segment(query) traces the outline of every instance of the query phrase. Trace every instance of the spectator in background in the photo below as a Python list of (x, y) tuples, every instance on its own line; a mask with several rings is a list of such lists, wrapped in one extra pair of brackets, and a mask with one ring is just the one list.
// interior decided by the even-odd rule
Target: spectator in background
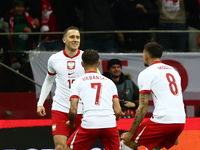
[[(41, 32), (59, 32), (58, 26), (54, 12), (52, 9), (51, 3), (50, 0), (44, 0), (42, 1), (41, 12)], [(63, 49), (64, 49), (64, 43), (62, 41), (62, 35), (60, 34), (44, 34), (42, 35), (41, 36), (41, 42), (38, 47), (37, 49), (47, 51), (59, 51)]]
[[(157, 23), (154, 21), (158, 20), (158, 11), (151, 1), (147, 0), (118, 0), (114, 3), (113, 12), (113, 17), (116, 27), (117, 25), (117, 30), (147, 30), (153, 27)], [(143, 47), (146, 43), (146, 42), (150, 40), (150, 34), (146, 33), (118, 33), (118, 41), (120, 49), (122, 49), (128, 52), (134, 51), (138, 52), (142, 52)]]
[(28, 56), (23, 52), (32, 49), (32, 45), (35, 41), (36, 42), (34, 38), (27, 34), (23, 34), (23, 33), (30, 33), (35, 31), (40, 25), (39, 20), (36, 18), (32, 19), (32, 18), (29, 13), (25, 10), (25, 6), (23, 1), (21, 0), (14, 0), (13, 2), (13, 6), (9, 13), (3, 18), (1, 19), (3, 24), (1, 27), (4, 32), (12, 32), (10, 33), (17, 32), (21, 32), (22, 34), (12, 35), (9, 35), (8, 38), (9, 39), (12, 52), (10, 55), (10, 63), (12, 68), (18, 70), (16, 69), (20, 69), (22, 65), (25, 66), (26, 66), (28, 60), (27, 59)]
[[(112, 4), (114, 0), (77, 0), (77, 4), (79, 9), (80, 9), (81, 18), (81, 27), (83, 31), (111, 31), (115, 30), (112, 18)], [(85, 34), (84, 39), (83, 49), (96, 49), (100, 52), (112, 52), (116, 50), (115, 45), (114, 34), (110, 33), (97, 33), (95, 34)]]
[(198, 0), (184, 0), (186, 1), (185, 4), (186, 9), (187, 19), (188, 30), (192, 30), (197, 32), (190, 32), (189, 34), (188, 41), (189, 51), (191, 52), (195, 52), (200, 51), (200, 45), (198, 44), (199, 34), (198, 30), (200, 30), (200, 1)]
[[(41, 24), (42, 26), (41, 21), (41, 8), (43, 0), (24, 0), (25, 8), (27, 12), (31, 12), (31, 14), (30, 14), (32, 18), (37, 18), (39, 21), (40, 27), (34, 30), (34, 32), (37, 31), (35, 32), (40, 32)], [(33, 42), (32, 44), (32, 48), (30, 49), (35, 49), (37, 47), (38, 43), (38, 42), (40, 39), (40, 34), (36, 34), (38, 35), (32, 35), (30, 36), (34, 38), (36, 42)]]
[[(175, 31), (182, 30), (187, 30), (186, 23), (186, 16), (184, 0), (168, 1), (170, 0), (157, 0), (156, 2), (157, 4), (160, 16), (159, 19), (159, 25), (158, 30), (177, 30)], [(164, 46), (164, 50), (169, 51), (176, 52), (174, 51), (182, 52), (186, 52), (188, 44), (188, 34), (186, 33), (159, 33), (157, 36), (157, 42)]]
[[(41, 26), (41, 11), (38, 10), (41, 10), (42, 2), (44, 0), (24, 0), (24, 3), (26, 11), (31, 12), (31, 17), (33, 18), (37, 18), (39, 21)], [(41, 30), (39, 29), (41, 28), (37, 28), (37, 31)]]
[(137, 109), (139, 102), (139, 89), (131, 79), (131, 75), (130, 74), (126, 74), (126, 75), (122, 72), (122, 68), (121, 61), (118, 59), (112, 59), (108, 61), (107, 70), (109, 71), (102, 74), (107, 77), (113, 81), (117, 87), (119, 99), (120, 99), (120, 104), (123, 112), (122, 113), (122, 118), (133, 118), (135, 115), (135, 110)]
[[(4, 1), (0, 1), (0, 33), (6, 32), (5, 31), (4, 26), (4, 24), (5, 23), (3, 17), (5, 17), (5, 15), (12, 7), (12, 1), (10, 0), (6, 0)], [(4, 51), (10, 49), (10, 45), (8, 40), (7, 39), (7, 35), (1, 35), (0, 38), (0, 49)], [(4, 53), (3, 56), (5, 58), (7, 57)], [(5, 59), (3, 60), (7, 61), (7, 59)], [(5, 63), (8, 64), (8, 62)]]

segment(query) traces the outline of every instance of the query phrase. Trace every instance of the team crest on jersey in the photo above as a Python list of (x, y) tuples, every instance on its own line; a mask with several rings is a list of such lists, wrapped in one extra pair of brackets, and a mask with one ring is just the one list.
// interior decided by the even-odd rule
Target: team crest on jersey
[(71, 70), (74, 69), (75, 69), (75, 61), (67, 61), (67, 69)]

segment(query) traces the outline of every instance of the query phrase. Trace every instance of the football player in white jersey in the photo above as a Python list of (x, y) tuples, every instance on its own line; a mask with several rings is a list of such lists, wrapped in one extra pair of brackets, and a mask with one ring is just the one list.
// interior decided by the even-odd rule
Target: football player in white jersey
[[(39, 116), (44, 116), (46, 115), (44, 106), (43, 105), (52, 87), (54, 80), (56, 80), (56, 87), (55, 94), (53, 98), (52, 111), (51, 109), (52, 115), (52, 133), (56, 150), (60, 150), (64, 148), (68, 137), (75, 129), (71, 129), (66, 126), (66, 123), (68, 119), (68, 114), (70, 106), (69, 98), (71, 86), (74, 81), (79, 77), (85, 73), (83, 68), (81, 64), (82, 60), (81, 58), (83, 51), (78, 49), (80, 45), (80, 33), (78, 28), (73, 26), (68, 28), (64, 32), (63, 37), (63, 41), (65, 45), (65, 49), (52, 55), (48, 61), (48, 72), (44, 81), (39, 99), (37, 105), (37, 112)], [(80, 126), (82, 115), (82, 105), (79, 105), (78, 109), (78, 113), (76, 121), (76, 127)]]
[[(186, 118), (185, 113), (182, 92), (181, 83), (181, 79), (177, 71), (172, 67), (161, 62), (161, 58), (163, 51), (162, 46), (155, 42), (151, 42), (144, 45), (143, 55), (144, 65), (148, 67), (140, 73), (138, 77), (139, 95), (139, 106), (136, 112), (135, 118), (131, 128), (128, 132), (121, 134), (122, 142), (122, 150), (130, 150), (139, 146), (144, 145), (149, 150), (156, 149), (160, 149), (164, 147), (168, 149), (174, 145), (174, 144), (178, 144), (178, 137), (184, 129), (185, 121)], [(153, 98), (154, 106), (153, 116), (146, 122), (142, 122), (147, 112), (148, 108), (148, 101), (150, 96)]]
[(83, 103), (83, 118), (81, 124), (77, 130), (71, 135), (67, 142), (67, 146), (66, 146), (65, 150), (71, 149), (76, 150), (89, 150), (94, 142), (98, 137), (100, 139), (105, 149), (110, 150), (119, 150), (120, 144), (119, 133), (117, 127), (116, 122), (121, 116), (121, 109), (117, 92), (117, 89), (115, 85), (111, 80), (104, 76), (96, 72), (98, 66), (100, 65), (99, 58), (97, 51), (88, 49), (89, 50), (85, 50), (82, 56), (82, 61), (83, 59), (82, 65), (87, 73), (77, 79), (72, 86), (70, 99), (71, 101), (71, 105), (69, 113), (69, 120), (66, 124), (71, 128), (75, 127), (74, 126), (75, 119), (77, 115), (77, 108), (79, 100)]

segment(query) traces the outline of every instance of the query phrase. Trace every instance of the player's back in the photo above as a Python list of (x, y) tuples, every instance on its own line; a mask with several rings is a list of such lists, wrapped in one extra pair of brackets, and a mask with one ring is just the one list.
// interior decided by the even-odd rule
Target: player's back
[(183, 100), (181, 84), (181, 79), (177, 71), (172, 67), (163, 63), (159, 62), (154, 64), (150, 66), (146, 69), (144, 71), (140, 76), (140, 80), (142, 80), (143, 79), (145, 84), (142, 85), (144, 85), (143, 90), (150, 90), (154, 103), (155, 108), (153, 114), (152, 120), (156, 122), (163, 123), (185, 123), (185, 114)]
[(115, 127), (116, 125), (116, 118), (114, 114), (113, 105), (113, 97), (117, 96), (117, 92), (115, 84), (109, 79), (101, 75), (94, 72), (89, 72), (77, 79), (73, 86), (75, 86), (79, 89), (76, 90), (79, 91), (78, 95), (83, 103), (84, 110), (83, 111), (82, 127), (87, 128), (100, 128)]

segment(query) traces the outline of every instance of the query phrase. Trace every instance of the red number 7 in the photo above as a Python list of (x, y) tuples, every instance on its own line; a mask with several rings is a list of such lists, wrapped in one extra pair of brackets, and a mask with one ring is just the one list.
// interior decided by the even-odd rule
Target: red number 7
[(96, 89), (97, 86), (96, 98), (95, 101), (95, 105), (100, 105), (99, 100), (100, 93), (101, 87), (101, 83), (91, 83), (91, 87), (94, 89)]

